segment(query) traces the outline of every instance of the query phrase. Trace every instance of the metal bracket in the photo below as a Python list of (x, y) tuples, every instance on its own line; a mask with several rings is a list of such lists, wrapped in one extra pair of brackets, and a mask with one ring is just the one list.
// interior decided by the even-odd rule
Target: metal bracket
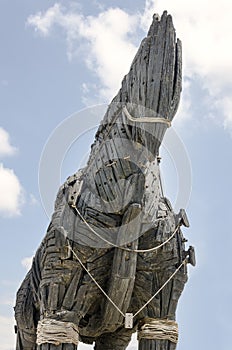
[(176, 219), (178, 224), (183, 225), (186, 227), (189, 227), (190, 226), (187, 216), (186, 211), (184, 209), (180, 209), (179, 213), (176, 215)]
[(125, 328), (130, 329), (134, 328), (133, 327), (133, 314), (131, 313), (126, 313), (125, 316)]
[(186, 253), (186, 257), (188, 257), (188, 258), (187, 262), (191, 264), (192, 266), (196, 266), (196, 263), (195, 250), (193, 246), (192, 247), (191, 245)]

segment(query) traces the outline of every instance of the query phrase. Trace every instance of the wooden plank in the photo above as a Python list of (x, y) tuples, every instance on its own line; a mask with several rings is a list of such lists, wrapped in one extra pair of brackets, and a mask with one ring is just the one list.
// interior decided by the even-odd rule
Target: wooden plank
[(170, 101), (168, 113), (169, 117), (169, 120), (172, 120), (176, 113), (179, 105), (180, 94), (182, 89), (182, 46), (181, 42), (178, 38), (177, 41), (175, 49), (176, 56), (174, 70), (173, 89), (172, 100)]
[(71, 310), (74, 304), (75, 297), (77, 293), (77, 290), (79, 285), (80, 279), (82, 275), (82, 268), (79, 266), (78, 268), (74, 270), (72, 279), (67, 288), (64, 297), (63, 296), (62, 308), (67, 310)]
[[(129, 253), (118, 248), (116, 248), (114, 253), (114, 257), (112, 267), (111, 278), (109, 282), (109, 286), (108, 293), (109, 296), (119, 308), (122, 312), (126, 312), (129, 306), (131, 297), (133, 290), (135, 276), (136, 266), (137, 254), (132, 252)], [(120, 246), (124, 240), (125, 242), (125, 235), (130, 238), (130, 230), (135, 230), (139, 231), (140, 227), (138, 222), (133, 228), (129, 224), (132, 219), (136, 220), (138, 216), (140, 209), (136, 206), (130, 206), (126, 214), (124, 215), (123, 224), (120, 229), (117, 242)], [(105, 307), (102, 319), (102, 323), (116, 325), (121, 322), (122, 322), (123, 318), (122, 316), (108, 300), (106, 300)], [(131, 249), (136, 249), (138, 246), (138, 240), (134, 240), (130, 245)]]
[(168, 112), (170, 103), (172, 99), (173, 93), (174, 66), (175, 58), (175, 33), (171, 29), (173, 28), (171, 16), (167, 16), (165, 29), (166, 31), (165, 42), (165, 46), (163, 50), (163, 55), (162, 78), (160, 88), (160, 93), (159, 106), (158, 111), (159, 115), (165, 118), (168, 118)]
[(62, 345), (62, 350), (76, 350), (77, 348), (74, 344), (68, 343)]

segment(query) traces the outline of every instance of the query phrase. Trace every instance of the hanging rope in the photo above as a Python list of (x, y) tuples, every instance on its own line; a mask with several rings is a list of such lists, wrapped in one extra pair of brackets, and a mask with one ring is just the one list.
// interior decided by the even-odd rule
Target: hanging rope
[(173, 278), (181, 268), (183, 266), (187, 264), (187, 259), (186, 257), (173, 273), (167, 280), (153, 296), (134, 314), (134, 317), (138, 315), (154, 298), (159, 294), (162, 290)]
[(125, 317), (124, 313), (123, 313), (113, 301), (103, 289), (96, 280), (90, 272), (85, 266), (70, 245), (70, 242), (69, 244), (69, 248), (71, 252), (72, 252), (74, 256), (78, 261), (79, 263), (86, 272), (96, 285), (101, 291), (105, 296), (118, 311), (121, 315)]
[[(180, 227), (180, 225), (178, 224), (175, 229), (171, 236), (159, 245), (148, 249), (132, 249), (121, 246), (119, 246), (111, 242), (104, 238), (91, 227), (77, 208), (76, 205), (72, 204), (71, 207), (74, 208), (77, 213), (81, 219), (91, 231), (92, 232), (99, 238), (106, 243), (115, 248), (118, 248), (122, 250), (129, 251), (127, 252), (143, 253), (155, 251), (159, 249), (165, 245), (175, 236), (178, 231)], [(161, 221), (161, 219), (156, 220), (159, 221)]]
[[(75, 258), (77, 259), (81, 266), (104, 295), (115, 308), (124, 318), (126, 318), (126, 314), (123, 313), (120, 309), (108, 295), (99, 284), (90, 272), (82, 262), (81, 260), (72, 248), (69, 242), (69, 248)], [(167, 280), (151, 298), (134, 314), (133, 317), (134, 318), (154, 299), (162, 290), (174, 277), (181, 268), (182, 266), (187, 264), (187, 259), (186, 257), (173, 273)]]
[(175, 321), (164, 319), (154, 319), (148, 318), (144, 320), (144, 324), (142, 325), (138, 331), (138, 340), (142, 339), (159, 340), (168, 340), (174, 343), (178, 343), (178, 325)]

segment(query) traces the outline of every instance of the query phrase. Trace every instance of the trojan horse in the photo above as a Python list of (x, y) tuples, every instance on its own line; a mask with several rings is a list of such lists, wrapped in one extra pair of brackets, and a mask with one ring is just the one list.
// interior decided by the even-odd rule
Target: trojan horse
[(45, 237), (37, 251), (31, 267), (17, 294), (15, 310), (17, 337), (16, 350), (76, 350), (79, 342), (94, 344), (94, 350), (123, 350), (127, 348), (133, 332), (138, 332), (139, 350), (175, 350), (179, 333), (175, 319), (177, 303), (187, 280), (187, 263), (195, 264), (193, 247), (186, 250), (181, 225), (189, 226), (188, 219), (183, 208), (178, 214), (174, 213), (170, 202), (163, 194), (159, 169), (159, 149), (165, 133), (176, 113), (180, 98), (182, 75), (181, 42), (176, 36), (171, 17), (165, 10), (161, 19), (155, 14), (147, 36), (142, 42), (132, 63), (129, 73), (124, 77), (120, 90), (109, 106), (96, 134), (86, 167), (68, 178), (58, 191), (53, 215)]

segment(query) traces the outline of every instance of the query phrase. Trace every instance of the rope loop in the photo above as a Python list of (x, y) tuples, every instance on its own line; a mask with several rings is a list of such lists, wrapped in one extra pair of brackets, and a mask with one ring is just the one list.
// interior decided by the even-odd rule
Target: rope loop
[(169, 127), (171, 127), (171, 121), (165, 118), (161, 117), (134, 117), (131, 115), (125, 105), (123, 108), (123, 111), (127, 118), (131, 121), (135, 122), (152, 123), (161, 123), (165, 124)]
[[(163, 242), (157, 246), (147, 249), (132, 249), (117, 245), (108, 240), (103, 237), (93, 229), (80, 212), (75, 204), (72, 204), (71, 206), (76, 212), (80, 218), (84, 223), (90, 230), (95, 235), (110, 246), (116, 248), (126, 251), (136, 253), (143, 253), (152, 252), (158, 250), (165, 245), (176, 235), (180, 228), (180, 224), (177, 224), (173, 233)], [(159, 221), (161, 220), (159, 219), (158, 219)]]

